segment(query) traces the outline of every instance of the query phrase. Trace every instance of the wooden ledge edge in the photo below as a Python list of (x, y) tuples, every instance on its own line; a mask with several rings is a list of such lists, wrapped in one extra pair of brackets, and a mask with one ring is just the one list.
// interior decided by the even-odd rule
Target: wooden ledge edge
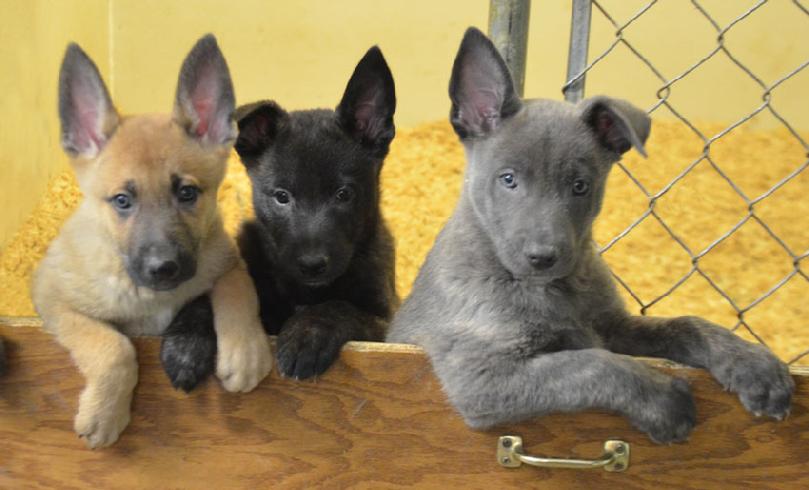
[[(411, 344), (357, 341), (350, 341), (344, 346), (344, 350), (355, 352), (389, 353), (422, 355), (426, 354), (422, 347)], [(0, 326), (5, 326), (13, 328), (42, 328), (42, 320), (38, 317), (20, 317), (0, 316)], [(654, 367), (672, 370), (687, 370), (696, 369), (665, 359), (641, 357), (642, 361)], [(809, 376), (809, 365), (789, 365), (790, 374), (801, 376)], [(270, 336), (271, 344), (275, 344), (276, 336)]]
[[(417, 345), (409, 344), (376, 342), (360, 341), (350, 341), (345, 345), (344, 349), (355, 352), (388, 352), (402, 354), (424, 354), (424, 350)], [(11, 328), (26, 328), (41, 329), (43, 325), (41, 318), (37, 317), (22, 317), (0, 316), (0, 326), (5, 326)], [(276, 336), (270, 336), (270, 341), (274, 345), (276, 340)], [(148, 339), (152, 337), (144, 336), (140, 338)]]
[(10, 316), (0, 316), (0, 325), (3, 325), (11, 327), (42, 327), (43, 322), (42, 322), (41, 318), (35, 316), (33, 317), (24, 316), (20, 317)]

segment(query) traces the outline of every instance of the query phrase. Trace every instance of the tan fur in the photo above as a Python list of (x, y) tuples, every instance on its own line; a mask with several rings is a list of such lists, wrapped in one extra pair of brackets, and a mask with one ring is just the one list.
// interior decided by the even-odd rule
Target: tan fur
[[(217, 374), (228, 391), (250, 391), (268, 374), (271, 364), (269, 347), (259, 319), (255, 292), (233, 242), (225, 233), (216, 205), (216, 194), (223, 177), (231, 145), (203, 146), (191, 138), (168, 116), (138, 116), (121, 119), (109, 142), (95, 159), (76, 159), (72, 162), (84, 195), (84, 200), (73, 216), (66, 222), (35, 273), (33, 292), (34, 303), (48, 330), (68, 349), (87, 382), (80, 400), (74, 428), (91, 448), (112, 444), (128, 423), (132, 391), (137, 381), (137, 367), (134, 349), (126, 335), (158, 335), (165, 329), (182, 306), (191, 299), (211, 290), (218, 344)], [(135, 181), (141, 202), (171, 205), (171, 174), (202, 189), (194, 211), (182, 217), (197, 242), (197, 270), (194, 277), (170, 291), (156, 291), (134, 285), (125, 268), (123, 259), (130, 230), (129, 221), (121, 219), (107, 200), (131, 181)]]

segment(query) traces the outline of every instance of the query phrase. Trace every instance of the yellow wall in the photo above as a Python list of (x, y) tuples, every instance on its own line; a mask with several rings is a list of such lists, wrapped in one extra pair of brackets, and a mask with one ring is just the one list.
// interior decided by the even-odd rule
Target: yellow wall
[[(446, 91), (452, 60), (464, 29), (471, 24), (485, 28), (488, 4), (487, 0), (309, 0), (303, 1), (227, 0), (0, 0), (3, 22), (0, 32), (0, 122), (0, 248), (43, 192), (44, 180), (67, 161), (59, 150), (56, 111), (56, 80), (60, 56), (68, 39), (77, 40), (98, 64), (119, 109), (125, 112), (169, 111), (180, 61), (198, 36), (209, 31), (217, 34), (231, 68), (239, 103), (269, 96), (289, 109), (335, 106), (353, 68), (368, 46), (379, 44), (393, 69), (399, 102), (396, 119), (401, 127), (446, 117), (449, 107)], [(809, 58), (809, 31), (806, 17), (789, 0), (773, 0), (727, 34), (727, 45), (768, 84)], [(670, 78), (714, 48), (715, 31), (685, 0), (662, 0), (624, 34)], [(683, 113), (698, 120), (733, 121), (760, 104), (761, 91), (721, 55), (674, 89), (671, 100)], [(531, 21), (526, 86), (526, 96), (561, 98), (568, 47), (570, 0), (534, 1)], [(659, 82), (621, 45), (588, 78), (587, 93), (607, 93), (627, 98), (644, 107), (652, 107)], [(799, 90), (809, 88), (809, 68), (774, 93), (776, 108), (799, 128), (809, 128), (809, 98)], [(591, 58), (600, 53), (612, 42), (614, 28), (594, 9)], [(701, 3), (722, 24), (728, 23), (751, 2), (708, 0)], [(647, 0), (606, 0), (601, 3), (618, 19), (626, 19)], [(763, 115), (755, 123), (767, 126), (774, 121)], [(662, 109), (655, 117), (671, 117)]]
[(42, 196), (48, 178), (55, 170), (64, 168), (66, 161), (60, 149), (56, 96), (59, 64), (68, 40), (75, 40), (94, 53), (101, 73), (105, 75), (109, 73), (107, 0), (76, 0), (54, 1), (3, 0), (0, 6), (3, 21), (0, 30), (0, 135), (0, 248)]
[[(770, 85), (809, 59), (809, 17), (788, 0), (771, 0), (725, 33), (725, 47), (741, 62), (756, 74), (765, 85)], [(717, 32), (691, 3), (683, 0), (661, 0), (625, 31), (625, 38), (655, 65), (666, 78), (674, 78), (717, 47)], [(761, 104), (763, 90), (720, 51), (710, 60), (672, 87), (671, 104), (686, 117), (704, 121), (729, 122), (738, 120)], [(626, 47), (619, 45), (588, 77), (588, 93), (601, 91), (627, 98), (649, 110), (657, 100), (655, 93), (662, 84)], [(798, 128), (809, 130), (809, 68), (773, 91), (773, 107)], [(702, 0), (701, 4), (723, 28), (757, 2), (750, 0)], [(614, 38), (614, 27), (594, 8), (593, 13), (593, 41), (590, 47), (591, 60), (603, 52)], [(603, 3), (615, 19), (628, 19), (648, 2), (639, 0), (611, 0)], [(752, 123), (762, 128), (779, 124), (772, 116), (761, 114)], [(672, 117), (664, 108), (654, 117)]]
[[(483, 27), (487, 18), (487, 2), (462, 0), (441, 1), (407, 0), (390, 1), (366, 0), (337, 1), (323, 0), (298, 2), (255, 0), (232, 2), (209, 0), (195, 2), (192, 10), (184, 0), (113, 1), (113, 17), (127, 21), (115, 21), (112, 37), (116, 96), (125, 109), (156, 111), (169, 108), (179, 63), (197, 36), (208, 31), (217, 34), (232, 71), (238, 101), (244, 103), (260, 98), (274, 98), (287, 108), (333, 107), (338, 103), (352, 70), (366, 50), (376, 43), (380, 45), (395, 75), (399, 102), (397, 122), (407, 125), (446, 116), (446, 91), (452, 58), (464, 29), (471, 23)], [(225, 5), (239, 5), (238, 10), (229, 11)]]

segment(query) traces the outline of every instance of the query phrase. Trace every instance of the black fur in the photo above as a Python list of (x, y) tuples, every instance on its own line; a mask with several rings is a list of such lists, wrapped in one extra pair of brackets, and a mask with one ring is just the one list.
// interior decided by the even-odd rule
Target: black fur
[(245, 223), (237, 241), (259, 294), (262, 321), (269, 334), (278, 334), (278, 364), (281, 374), (300, 379), (323, 373), (337, 357), (343, 344), (350, 340), (383, 340), (395, 301), (393, 242), (379, 212), (379, 175), (394, 132), (395, 93), (392, 76), (379, 49), (374, 46), (360, 61), (336, 110), (283, 111), (275, 102), (257, 102), (236, 110), (240, 133), (235, 146), (251, 178), (256, 219)]
[(185, 305), (164, 332), (161, 346), (160, 357), (164, 369), (174, 388), (189, 392), (206, 379), (214, 372), (216, 362), (217, 342), (214, 326), (212, 305), (208, 295), (202, 295)]

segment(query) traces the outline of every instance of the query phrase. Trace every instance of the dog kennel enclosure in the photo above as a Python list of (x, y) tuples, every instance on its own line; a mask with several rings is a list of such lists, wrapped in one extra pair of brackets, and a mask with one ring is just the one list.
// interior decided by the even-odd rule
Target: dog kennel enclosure
[[(154, 487), (249, 486), (273, 484), (295, 487), (355, 487), (536, 485), (571, 486), (619, 484), (635, 487), (703, 488), (732, 485), (794, 488), (809, 485), (809, 380), (808, 236), (805, 190), (809, 189), (809, 100), (804, 95), (809, 75), (805, 32), (809, 32), (809, 7), (799, 0), (762, 0), (721, 5), (715, 2), (573, 0), (552, 5), (541, 2), (493, 0), (476, 8), (489, 11), (489, 32), (528, 96), (563, 97), (573, 103), (604, 89), (627, 87), (619, 95), (648, 110), (654, 120), (649, 160), (630, 155), (613, 169), (596, 239), (633, 311), (643, 314), (699, 314), (731, 328), (746, 339), (764, 343), (790, 364), (797, 386), (791, 417), (782, 423), (752, 417), (706, 373), (651, 359), (648, 363), (691, 381), (698, 409), (698, 423), (688, 443), (659, 447), (618, 416), (595, 412), (549, 416), (482, 432), (470, 431), (447, 403), (425, 355), (415, 346), (352, 342), (332, 370), (313, 383), (299, 383), (272, 375), (250, 394), (227, 394), (212, 380), (189, 396), (172, 390), (158, 363), (158, 339), (137, 339), (141, 375), (134, 399), (131, 424), (113, 447), (91, 453), (72, 434), (72, 420), (83, 381), (65, 352), (45, 333), (25, 305), (14, 306), (22, 295), (3, 290), (0, 335), (8, 341), (9, 371), (0, 381), (0, 487)], [(459, 185), (464, 158), (446, 121), (400, 131), (385, 170), (384, 205), (399, 243), (400, 293), (404, 295), (438, 227), (451, 210), (452, 196), (439, 209), (424, 201)], [(51, 172), (47, 190), (29, 210), (38, 219), (21, 218), (0, 249), (0, 279), (22, 292), (35, 256), (79, 198), (73, 181), (60, 170)], [(558, 80), (554, 93), (534, 94), (533, 75), (544, 60), (537, 58), (531, 30), (552, 8), (563, 12), (570, 36), (555, 41), (565, 47), (565, 70), (548, 78)], [(234, 222), (250, 212), (243, 174), (225, 183), (226, 215)], [(516, 468), (520, 453), (567, 459), (571, 466), (608, 466), (582, 469)], [(110, 28), (126, 29), (122, 11), (134, 12), (133, 2), (110, 0), (105, 11)], [(110, 54), (101, 71), (117, 78), (121, 92), (135, 88), (137, 78), (108, 66), (123, 63)], [(659, 58), (649, 42), (656, 34), (679, 56)], [(211, 1), (200, 7), (199, 17), (219, 15), (226, 2)], [(55, 92), (42, 93), (42, 111), (55, 112)], [(712, 104), (723, 105), (723, 122), (706, 117)], [(414, 226), (422, 229), (417, 247), (406, 235)], [(38, 129), (58, 135), (51, 123), (41, 123)], [(448, 45), (459, 43), (462, 30), (456, 28)], [(317, 45), (318, 56), (328, 56), (328, 45)], [(792, 44), (764, 41), (774, 37), (794, 40)], [(178, 59), (164, 65), (174, 77)], [(699, 38), (698, 49), (682, 40)], [(181, 2), (167, 3), (169, 9), (181, 10)], [(401, 177), (412, 172), (419, 184)], [(426, 168), (406, 167), (422, 160)], [(59, 8), (46, 2), (36, 8)], [(239, 71), (233, 77), (239, 94)], [(168, 111), (168, 99), (157, 102)]]

